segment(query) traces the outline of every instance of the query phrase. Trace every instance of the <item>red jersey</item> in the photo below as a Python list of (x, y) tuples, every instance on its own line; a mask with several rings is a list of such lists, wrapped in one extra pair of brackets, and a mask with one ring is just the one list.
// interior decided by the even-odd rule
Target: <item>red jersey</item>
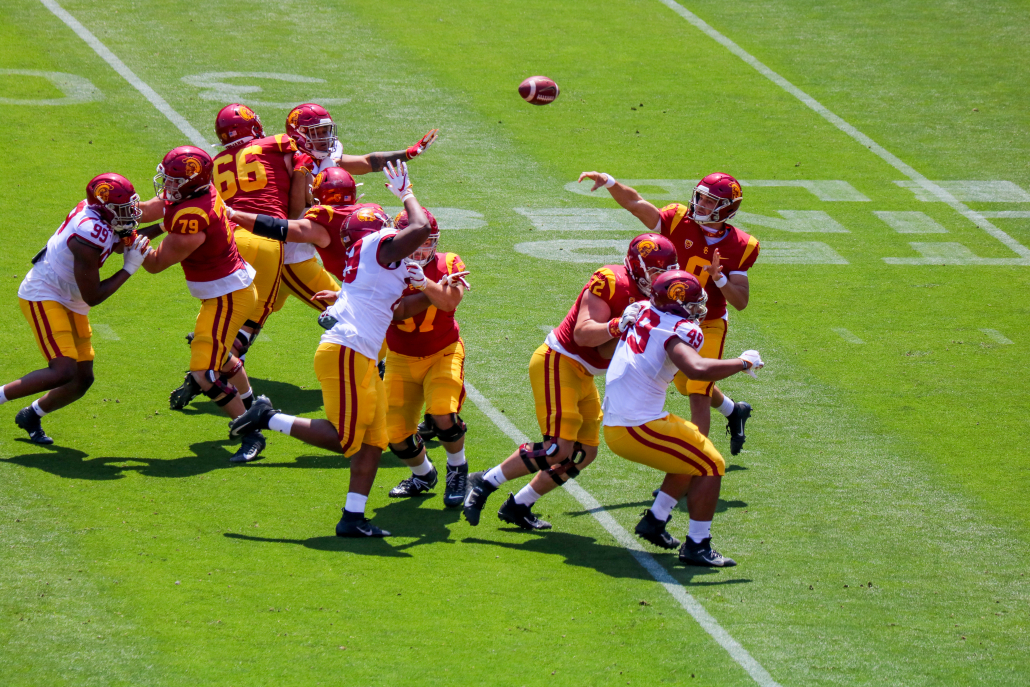
[(237, 211), (268, 215), (280, 219), (287, 219), (290, 197), (292, 161), (287, 159), (298, 150), (292, 138), (282, 134), (255, 140), (224, 151), (214, 158), (213, 183), (223, 201)]
[[(405, 356), (422, 357), (433, 355), (459, 340), (459, 327), (454, 318), (454, 311), (441, 311), (431, 304), (428, 309), (400, 322), (392, 321), (387, 331), (386, 342), (391, 351)], [(464, 271), (467, 267), (456, 253), (441, 253), (437, 252), (431, 262), (422, 268), (428, 280), (438, 282), (446, 275)], [(409, 285), (402, 294), (402, 298), (419, 292)]]
[(348, 217), (356, 211), (363, 207), (370, 207), (386, 214), (379, 205), (369, 203), (346, 206), (333, 206), (317, 205), (308, 209), (304, 217), (326, 228), (329, 234), (330, 242), (328, 246), (324, 248), (316, 246), (324, 267), (327, 271), (339, 280), (343, 280), (343, 272), (346, 267), (347, 259), (341, 236), (341, 231)]
[(720, 289), (713, 283), (704, 268), (710, 264), (714, 252), (718, 248), (724, 276), (736, 272), (746, 273), (759, 257), (759, 243), (756, 238), (728, 224), (724, 225), (727, 232), (717, 242), (709, 244), (702, 228), (695, 222), (686, 218), (688, 206), (678, 203), (674, 203), (662, 208), (660, 233), (670, 239), (676, 247), (680, 268), (695, 275), (708, 295), (706, 320), (723, 318), (726, 314), (726, 301)]
[(228, 220), (224, 204), (212, 185), (206, 192), (192, 199), (173, 204), (165, 202), (163, 228), (167, 233), (186, 234), (202, 233), (206, 235), (205, 242), (181, 262), (187, 282), (214, 282), (229, 276), (247, 266), (238, 253), (233, 233), (235, 225)]
[(583, 299), (588, 291), (606, 302), (610, 308), (610, 318), (619, 318), (630, 303), (646, 299), (637, 287), (624, 265), (607, 265), (596, 270), (581, 291), (576, 301), (560, 325), (548, 335), (546, 342), (549, 347), (571, 357), (584, 364), (589, 372), (595, 375), (608, 368), (610, 360), (601, 356), (596, 347), (585, 347), (576, 343), (573, 334)]

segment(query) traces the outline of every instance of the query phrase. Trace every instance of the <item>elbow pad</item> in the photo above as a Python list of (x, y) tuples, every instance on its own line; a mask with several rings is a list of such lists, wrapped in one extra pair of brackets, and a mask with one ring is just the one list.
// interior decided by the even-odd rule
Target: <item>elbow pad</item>
[(283, 219), (274, 218), (267, 215), (260, 214), (257, 215), (252, 233), (258, 236), (268, 238), (282, 242), (286, 241), (288, 230), (288, 221)]

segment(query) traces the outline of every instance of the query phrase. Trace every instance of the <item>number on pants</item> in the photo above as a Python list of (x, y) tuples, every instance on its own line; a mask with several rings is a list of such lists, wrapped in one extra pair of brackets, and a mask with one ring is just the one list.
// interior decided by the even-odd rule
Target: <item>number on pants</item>
[(627, 344), (632, 351), (637, 354), (643, 354), (647, 346), (651, 329), (659, 324), (661, 319), (660, 314), (649, 308), (644, 315), (638, 320), (635, 326), (632, 330), (628, 330), (625, 334)]

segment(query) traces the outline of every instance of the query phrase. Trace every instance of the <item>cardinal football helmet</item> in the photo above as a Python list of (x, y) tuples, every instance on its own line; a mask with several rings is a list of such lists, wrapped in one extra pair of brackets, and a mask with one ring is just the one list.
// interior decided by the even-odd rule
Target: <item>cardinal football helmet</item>
[[(432, 261), (435, 255), (440, 233), (437, 221), (430, 211), (423, 207), (423, 210), (427, 216), (430, 226), (430, 234), (426, 241), (409, 256), (410, 260), (424, 267)], [(394, 217), (394, 225), (399, 231), (408, 227), (408, 218), (407, 211), (405, 210)]]
[(142, 215), (139, 203), (140, 199), (131, 182), (121, 175), (113, 173), (105, 173), (95, 177), (88, 183), (86, 188), (88, 205), (96, 209), (102, 218), (120, 238), (130, 237), (135, 230)]
[(195, 146), (185, 145), (170, 150), (157, 167), (157, 174), (154, 178), (155, 191), (158, 197), (168, 202), (179, 202), (203, 192), (210, 186), (213, 166), (212, 157), (205, 151)]
[(346, 248), (350, 244), (371, 234), (392, 226), (392, 221), (380, 205), (369, 203), (361, 206), (347, 218), (340, 232), (342, 243)]
[(315, 176), (311, 189), (313, 197), (318, 204), (340, 206), (355, 205), (360, 197), (357, 193), (357, 184), (350, 173), (340, 167), (330, 167)]
[(264, 137), (264, 133), (260, 118), (252, 109), (245, 105), (234, 103), (222, 108), (216, 116), (215, 131), (220, 143), (224, 146), (228, 147)]
[(716, 233), (722, 230), (706, 226), (712, 224), (718, 224), (728, 221), (738, 210), (742, 201), (742, 193), (740, 183), (728, 173), (712, 173), (703, 178), (694, 188), (688, 210), (688, 218), (698, 223), (709, 233)]
[(675, 247), (671, 241), (663, 235), (654, 233), (646, 233), (635, 237), (631, 242), (625, 260), (625, 265), (638, 288), (644, 295), (650, 295), (652, 283), (657, 276), (666, 271), (679, 269)]
[(651, 304), (659, 311), (680, 316), (696, 323), (702, 321), (707, 313), (707, 294), (700, 284), (696, 276), (691, 273), (677, 269), (664, 272), (653, 281), (650, 300)]
[(289, 114), (286, 121), (286, 132), (297, 144), (301, 150), (317, 160), (324, 160), (333, 150), (337, 141), (336, 126), (327, 110), (320, 105), (309, 103), (297, 106)]

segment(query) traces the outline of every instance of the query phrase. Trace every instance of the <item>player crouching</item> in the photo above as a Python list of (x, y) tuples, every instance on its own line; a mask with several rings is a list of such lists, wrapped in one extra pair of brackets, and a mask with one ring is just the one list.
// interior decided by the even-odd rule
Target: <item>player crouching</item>
[[(16, 414), (15, 423), (27, 432), (32, 443), (47, 445), (54, 443), (41, 427), (42, 417), (83, 397), (94, 381), (93, 368), (94, 352), (88, 315), (92, 306), (99, 305), (120, 288), (139, 267), (150, 250), (148, 238), (135, 235), (141, 213), (139, 199), (132, 184), (121, 175), (109, 173), (94, 177), (87, 185), (87, 197), (71, 211), (40, 253), (32, 260), (33, 266), (19, 287), (18, 294), (22, 312), (31, 327), (48, 366), (0, 387), (0, 403), (46, 391), (44, 395)], [(105, 280), (100, 280), (100, 269), (112, 252), (124, 252), (124, 267)]]
[(563, 321), (533, 354), (528, 368), (543, 442), (524, 444), (501, 464), (486, 472), (478, 472), (469, 476), (469, 489), (464, 504), (464, 514), (471, 525), (477, 525), (487, 497), (508, 480), (538, 472), (529, 484), (506, 501), (498, 512), (498, 518), (527, 530), (550, 529), (550, 524), (532, 514), (531, 507), (540, 497), (577, 475), (597, 457), (602, 413), (594, 376), (607, 370), (618, 337), (633, 323), (656, 277), (668, 269), (677, 269), (675, 248), (669, 240), (659, 234), (644, 234), (632, 239), (623, 265), (607, 265), (594, 272)]
[[(679, 552), (679, 560), (690, 565), (725, 567), (736, 565), (734, 561), (711, 548), (711, 525), (718, 500), (725, 462), (708, 438), (698, 431), (697, 426), (664, 410), (666, 391), (678, 370), (692, 380), (717, 381), (742, 371), (753, 374), (764, 365), (757, 351), (745, 351), (739, 358), (728, 360), (703, 358), (699, 353), (705, 339), (699, 324), (705, 317), (707, 296), (694, 274), (677, 270), (660, 275), (654, 282), (649, 305), (641, 311), (635, 325), (623, 335), (617, 346), (606, 376), (606, 388), (603, 406), (605, 442), (615, 454), (632, 461), (653, 467), (667, 474), (692, 475), (687, 499), (690, 512), (689, 533)], [(636, 528), (637, 534), (663, 548), (672, 549), (680, 543), (665, 531), (676, 499), (659, 497)]]
[[(436, 249), (440, 234), (436, 219), (423, 208), (431, 227), (430, 236), (409, 259), (423, 271), (413, 270), (414, 277), (396, 306), (385, 338), (389, 348), (386, 360), (385, 386), (388, 402), (386, 425), (391, 450), (411, 468), (413, 474), (388, 493), (392, 497), (412, 497), (431, 490), (438, 483), (437, 471), (428, 457), (418, 427), (424, 406), (435, 436), (443, 443), (447, 456), (444, 505), (451, 508), (462, 505), (467, 487), (468, 468), (464, 452), (465, 424), (458, 415), (465, 397), (464, 378), (465, 347), (453, 314), (469, 285), (464, 278), (468, 273), (460, 257), (454, 253), (438, 253)], [(406, 210), (395, 218), (395, 226), (400, 230), (409, 224)]]

